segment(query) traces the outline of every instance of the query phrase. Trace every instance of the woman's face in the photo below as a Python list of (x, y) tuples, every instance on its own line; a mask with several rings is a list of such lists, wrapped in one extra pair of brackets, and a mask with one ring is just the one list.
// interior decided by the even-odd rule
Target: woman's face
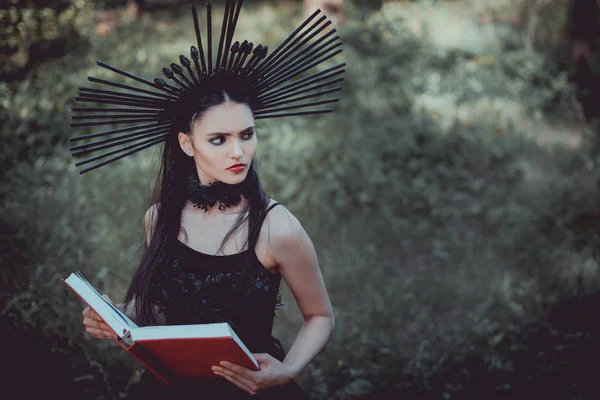
[(193, 156), (201, 184), (207, 184), (219, 181), (229, 184), (241, 183), (246, 177), (256, 149), (257, 143), (254, 126), (254, 119), (250, 108), (244, 104), (228, 101), (206, 111), (202, 117), (196, 121), (190, 135), (180, 132), (178, 137), (182, 150), (189, 156)]

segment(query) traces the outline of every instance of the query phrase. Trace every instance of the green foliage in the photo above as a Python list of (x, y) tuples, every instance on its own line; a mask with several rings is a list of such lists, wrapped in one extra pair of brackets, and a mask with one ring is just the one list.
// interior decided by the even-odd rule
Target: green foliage
[(81, 36), (81, 31), (86, 25), (86, 13), (92, 6), (85, 0), (11, 0), (0, 12), (0, 24), (3, 28), (0, 34), (0, 48), (4, 49), (3, 53), (9, 55), (0, 58), (0, 80), (9, 80), (20, 79), (31, 65), (46, 59), (62, 56), (69, 51), (73, 51)]
[[(258, 164), (268, 192), (300, 218), (314, 242), (336, 314), (336, 329), (324, 353), (315, 360), (299, 380), (315, 398), (350, 398), (408, 377), (425, 386), (444, 368), (475, 354), (491, 368), (509, 368), (510, 347), (526, 325), (542, 317), (545, 307), (581, 289), (577, 284), (584, 278), (586, 292), (600, 289), (597, 260), (589, 243), (576, 250), (568, 223), (578, 214), (597, 212), (599, 174), (591, 145), (570, 149), (562, 135), (555, 144), (538, 143), (537, 125), (549, 112), (575, 119), (578, 111), (563, 73), (556, 75), (549, 56), (509, 46), (509, 35), (490, 39), (499, 42), (480, 55), (459, 44), (443, 47), (433, 34), (420, 36), (411, 23), (411, 9), (393, 2), (364, 20), (352, 19), (342, 28), (347, 75), (337, 112), (327, 116), (260, 122)], [(112, 74), (92, 65), (97, 58), (149, 78), (159, 75), (159, 69), (190, 49), (189, 12), (150, 14), (106, 38), (90, 37), (88, 53), (73, 52), (33, 69), (21, 82), (2, 83), (2, 177), (0, 216), (2, 230), (11, 233), (0, 245), (10, 250), (10, 276), (19, 276), (23, 283), (2, 294), (6, 310), (48, 334), (70, 338), (73, 344), (66, 352), (77, 361), (81, 377), (91, 372), (96, 396), (121, 393), (133, 371), (133, 363), (113, 345), (84, 338), (79, 305), (62, 286), (58, 279), (79, 268), (97, 287), (117, 301), (123, 295), (143, 242), (143, 219), (155, 173), (156, 151), (147, 151), (80, 178), (68, 153), (68, 107), (77, 88), (89, 75), (120, 80)], [(255, 6), (240, 27), (239, 36), (271, 43), (289, 31), (298, 10), (269, 4)], [(284, 308), (279, 314), (275, 333), (289, 348), (301, 321), (290, 292), (284, 289)]]

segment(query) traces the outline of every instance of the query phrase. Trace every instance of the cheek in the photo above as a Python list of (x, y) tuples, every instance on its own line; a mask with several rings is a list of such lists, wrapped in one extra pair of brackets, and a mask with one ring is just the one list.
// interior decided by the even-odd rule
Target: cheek
[(213, 164), (218, 161), (220, 157), (220, 153), (219, 148), (210, 144), (202, 145), (197, 146), (195, 150), (196, 158), (201, 164), (209, 165)]
[(245, 149), (248, 156), (250, 156), (254, 155), (255, 152), (257, 147), (257, 141), (256, 136), (254, 139), (247, 142), (246, 143)]

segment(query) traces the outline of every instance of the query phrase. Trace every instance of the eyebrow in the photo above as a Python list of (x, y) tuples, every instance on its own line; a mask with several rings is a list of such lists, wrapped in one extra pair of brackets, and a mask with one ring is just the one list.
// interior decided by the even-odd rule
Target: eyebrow
[[(232, 135), (231, 133), (227, 132), (215, 132), (206, 134), (208, 136), (228, 136)], [(248, 133), (248, 132), (253, 130), (256, 128), (253, 126), (251, 126), (246, 128), (240, 132), (238, 133), (241, 134)]]

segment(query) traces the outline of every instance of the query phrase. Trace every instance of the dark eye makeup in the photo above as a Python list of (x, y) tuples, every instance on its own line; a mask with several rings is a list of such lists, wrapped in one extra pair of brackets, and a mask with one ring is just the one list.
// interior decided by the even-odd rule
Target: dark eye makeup
[[(210, 143), (218, 146), (224, 144), (226, 141), (226, 135), (218, 135), (220, 136), (215, 136), (210, 139), (209, 140)], [(245, 140), (250, 140), (255, 135), (255, 131), (254, 130), (250, 130), (248, 131), (247, 131), (242, 134), (242, 138)]]

